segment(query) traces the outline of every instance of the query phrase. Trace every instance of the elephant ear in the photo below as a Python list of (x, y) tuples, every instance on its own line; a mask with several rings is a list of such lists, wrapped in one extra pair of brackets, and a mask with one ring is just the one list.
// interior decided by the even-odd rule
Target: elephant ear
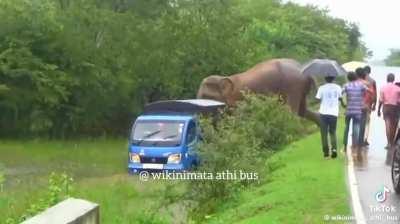
[(221, 79), (219, 84), (220, 86), (221, 94), (225, 97), (230, 98), (228, 97), (232, 96), (234, 88), (234, 84), (232, 80), (229, 78), (224, 78), (222, 79)]

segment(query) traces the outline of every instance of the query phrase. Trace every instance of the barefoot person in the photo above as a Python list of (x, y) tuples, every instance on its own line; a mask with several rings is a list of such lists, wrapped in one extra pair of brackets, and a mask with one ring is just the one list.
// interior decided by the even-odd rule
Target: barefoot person
[(365, 139), (366, 131), (367, 126), (369, 122), (369, 119), (373, 104), (374, 98), (374, 91), (373, 84), (368, 81), (367, 78), (367, 73), (365, 69), (363, 68), (357, 68), (356, 71), (357, 76), (359, 81), (363, 84), (368, 88), (368, 91), (366, 91), (363, 97), (363, 105), (360, 124), (360, 130), (359, 135), (360, 139), (359, 141), (362, 146), (364, 146), (368, 145)]
[[(322, 145), (323, 153), (325, 158), (329, 158), (329, 153), (331, 150), (331, 157), (336, 159), (337, 155), (337, 139), (336, 134), (337, 118), (339, 114), (339, 100), (341, 100), (341, 87), (333, 82), (335, 77), (329, 76), (325, 77), (326, 83), (318, 88), (316, 96), (317, 99), (320, 100), (320, 107), (319, 111), (321, 124), (320, 123)], [(331, 148), (329, 148), (328, 141), (328, 132), (330, 138)]]
[(353, 72), (348, 72), (348, 80), (349, 82), (345, 84), (343, 88), (343, 92), (346, 96), (347, 105), (346, 112), (345, 122), (346, 126), (345, 125), (344, 142), (344, 149), (346, 152), (348, 141), (348, 136), (350, 124), (350, 120), (352, 123), (352, 154), (357, 153), (357, 160), (361, 162), (362, 158), (361, 151), (360, 136), (359, 138), (360, 129), (360, 125), (363, 106), (363, 100), (365, 92), (367, 91), (367, 87), (357, 79), (357, 75)]
[(385, 147), (389, 149), (393, 146), (395, 134), (399, 117), (399, 113), (400, 87), (394, 84), (395, 76), (391, 73), (387, 75), (387, 84), (382, 87), (380, 91), (380, 95), (378, 111), (378, 116), (381, 116), (381, 110), (383, 105), (383, 117), (385, 121), (386, 131), (388, 145)]
[(369, 145), (368, 138), (369, 134), (370, 120), (371, 112), (375, 111), (376, 107), (377, 99), (377, 91), (376, 82), (371, 76), (371, 66), (367, 66), (363, 68), (366, 75), (365, 81), (366, 79), (368, 85), (372, 91), (372, 93), (367, 95), (364, 99), (364, 101), (366, 108), (366, 112), (365, 129), (364, 140), (363, 138), (364, 145)]

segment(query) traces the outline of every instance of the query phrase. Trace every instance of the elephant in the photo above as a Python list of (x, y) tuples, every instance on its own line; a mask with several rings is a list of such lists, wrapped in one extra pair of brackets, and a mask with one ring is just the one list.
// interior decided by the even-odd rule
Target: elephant
[(292, 59), (283, 59), (274, 59), (262, 62), (244, 72), (228, 76), (211, 75), (203, 79), (198, 90), (197, 95), (197, 99), (213, 99), (219, 101), (224, 102), (229, 106), (234, 106), (238, 100), (241, 100), (243, 96), (243, 91), (248, 91), (253, 93), (266, 95), (275, 94), (283, 97), (284, 101), (288, 104), (292, 112), (300, 116), (308, 119), (319, 125), (320, 121), (318, 114), (308, 110), (306, 100), (307, 95), (311, 88), (315, 87), (315, 83), (312, 77), (306, 76), (301, 73), (301, 65), (296, 61)]

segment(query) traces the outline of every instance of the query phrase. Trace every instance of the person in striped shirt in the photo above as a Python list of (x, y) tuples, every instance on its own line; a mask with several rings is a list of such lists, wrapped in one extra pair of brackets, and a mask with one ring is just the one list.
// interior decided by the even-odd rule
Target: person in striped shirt
[(349, 82), (344, 85), (343, 90), (343, 95), (345, 95), (347, 104), (346, 109), (345, 123), (344, 144), (344, 151), (346, 151), (348, 142), (348, 137), (350, 122), (352, 122), (352, 154), (356, 153), (357, 155), (356, 159), (360, 162), (362, 161), (361, 147), (360, 136), (359, 137), (360, 131), (360, 124), (362, 116), (362, 111), (364, 104), (364, 95), (368, 89), (362, 82), (358, 81), (357, 76), (354, 72), (348, 72), (348, 80)]

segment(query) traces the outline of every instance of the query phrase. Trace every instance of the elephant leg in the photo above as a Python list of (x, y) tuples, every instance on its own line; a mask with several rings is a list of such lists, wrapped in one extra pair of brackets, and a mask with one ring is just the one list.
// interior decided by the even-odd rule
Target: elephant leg
[(300, 109), (301, 103), (301, 95), (299, 94), (288, 94), (286, 99), (289, 106), (292, 112), (300, 116), (303, 116), (300, 114), (302, 114)]

